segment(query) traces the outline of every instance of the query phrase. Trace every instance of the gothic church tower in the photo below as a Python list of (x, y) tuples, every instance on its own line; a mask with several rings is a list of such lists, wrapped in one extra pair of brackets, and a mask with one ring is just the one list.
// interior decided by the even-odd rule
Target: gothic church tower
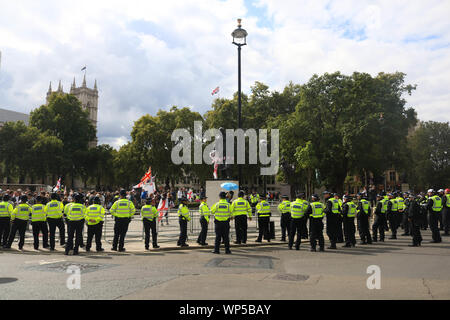
[[(97, 81), (95, 80), (94, 88), (92, 89), (88, 88), (86, 84), (86, 75), (84, 75), (83, 82), (81, 87), (76, 87), (75, 78), (74, 79), (70, 89), (70, 94), (74, 95), (81, 103), (83, 109), (88, 111), (89, 118), (96, 130), (97, 130), (98, 99)], [(49, 103), (49, 98), (52, 92), (64, 93), (62, 88), (61, 81), (59, 81), (59, 85), (57, 91), (52, 91), (51, 82), (50, 84), (46, 99), (46, 103)], [(89, 147), (97, 147), (97, 138), (89, 143)]]

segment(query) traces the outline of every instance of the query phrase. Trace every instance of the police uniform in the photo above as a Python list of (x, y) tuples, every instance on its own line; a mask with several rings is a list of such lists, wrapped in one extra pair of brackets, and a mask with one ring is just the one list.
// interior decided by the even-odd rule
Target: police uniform
[(389, 223), (389, 227), (391, 230), (392, 235), (391, 235), (390, 239), (397, 239), (396, 234), (397, 236), (398, 220), (398, 204), (397, 199), (393, 198), (388, 200), (387, 207), (387, 218)]
[(354, 219), (356, 215), (356, 211), (357, 207), (355, 203), (354, 204), (351, 200), (344, 203), (342, 207), (344, 231), (345, 243), (344, 247), (349, 247), (353, 246), (353, 248), (356, 244), (355, 233), (356, 232), (355, 228)]
[(27, 227), (27, 223), (30, 217), (31, 211), (31, 207), (25, 203), (21, 203), (14, 209), (11, 215), (11, 219), (12, 223), (11, 230), (8, 241), (7, 248), (11, 248), (13, 241), (18, 230), (19, 234), (19, 241), (18, 246), (21, 251), (24, 244), (26, 228)]
[[(67, 217), (68, 232), (67, 239), (67, 244), (65, 248), (65, 254), (68, 255), (69, 251), (73, 249), (73, 254), (77, 255), (80, 246), (82, 242), (82, 232), (84, 223), (85, 211), (86, 209), (84, 205), (80, 203), (73, 203), (69, 206), (65, 205), (68, 206), (67, 211), (65, 209), (65, 213)], [(74, 241), (74, 236), (75, 238), (75, 244)]]
[(251, 194), (250, 197), (250, 203), (252, 210), (252, 215), (255, 215), (256, 210), (256, 206), (259, 202), (260, 201), (260, 197), (258, 193), (254, 194)]
[(438, 243), (442, 242), (438, 225), (439, 217), (441, 214), (442, 208), (442, 200), (438, 195), (434, 195), (429, 198), (427, 204), (427, 208), (429, 212), (429, 222), (430, 228), (432, 232), (432, 239), (434, 240), (430, 241), (434, 243)]
[(48, 237), (48, 229), (46, 220), (45, 208), (45, 204), (39, 203), (41, 204), (36, 204), (32, 206), (31, 211), (31, 220), (34, 243), (34, 249), (38, 250), (39, 246), (39, 233), (42, 232), (43, 248), (49, 248)]
[(281, 241), (286, 241), (286, 235), (287, 233), (289, 239), (289, 231), (291, 218), (290, 201), (288, 200), (284, 200), (278, 205), (278, 209), (281, 215), (281, 218), (280, 223), (282, 235), (281, 236)]
[(189, 209), (185, 204), (180, 204), (178, 210), (179, 221), (180, 229), (180, 234), (179, 239), (177, 243), (178, 246), (189, 246), (186, 244), (187, 236), (187, 224), (191, 219)]
[(371, 212), (370, 207), (370, 203), (369, 201), (365, 199), (361, 199), (358, 204), (357, 207), (357, 221), (358, 229), (361, 241), (361, 244), (372, 244), (372, 240), (371, 235), (369, 230), (370, 218), (370, 214)]
[(90, 250), (94, 236), (95, 236), (96, 251), (103, 251), (102, 246), (101, 239), (103, 226), (104, 222), (105, 210), (101, 205), (97, 204), (93, 204), (86, 208), (85, 213), (85, 220), (87, 224), (88, 229), (87, 234), (86, 251), (90, 251)]
[(10, 229), (10, 225), (11, 215), (14, 209), (13, 205), (11, 204), (7, 201), (4, 201), (0, 202), (0, 246), (5, 247), (7, 246), (8, 242), (9, 233)]
[(258, 217), (258, 222), (259, 234), (257, 239), (256, 242), (261, 242), (263, 237), (269, 242), (270, 242), (269, 227), (270, 218), (271, 214), (270, 205), (264, 198), (261, 202), (256, 205), (256, 210)]
[(325, 214), (324, 211), (324, 206), (319, 200), (317, 196), (313, 202), (307, 207), (306, 215), (309, 219), (310, 227), (309, 226), (310, 234), (310, 239), (311, 251), (316, 251), (316, 245), (318, 240), (320, 251), (324, 251), (324, 247), (323, 226), (323, 218)]
[(235, 220), (236, 240), (235, 244), (247, 243), (247, 231), (248, 227), (247, 218), (252, 218), (252, 210), (250, 205), (248, 201), (246, 201), (243, 197), (239, 197), (239, 198), (233, 201), (230, 208), (232, 215)]
[(214, 251), (213, 252), (218, 254), (220, 251), (220, 245), (222, 238), (225, 246), (225, 253), (231, 253), (230, 249), (229, 238), (230, 225), (231, 211), (231, 206), (226, 199), (221, 198), (218, 202), (213, 205), (211, 209), (211, 213), (214, 214), (215, 232), (216, 234)]
[(112, 250), (115, 251), (119, 248), (119, 251), (125, 251), (124, 244), (125, 239), (129, 224), (131, 220), (135, 213), (135, 207), (133, 203), (122, 196), (122, 198), (116, 201), (112, 206), (110, 210), (111, 214), (115, 217), (114, 231), (114, 235), (112, 247)]
[(334, 198), (327, 198), (324, 212), (326, 215), (326, 232), (331, 244), (329, 249), (336, 249), (336, 243), (338, 242), (339, 228), (342, 234), (342, 227), (340, 227), (339, 221), (341, 217), (341, 210), (339, 200)]
[(296, 198), (296, 201), (291, 202), (290, 207), (291, 219), (288, 246), (291, 250), (294, 243), (294, 238), (297, 233), (296, 243), (295, 244), (296, 250), (299, 250), (301, 242), (302, 237), (303, 225), (306, 224), (306, 219), (305, 214), (308, 206), (308, 202), (304, 199)]
[(202, 202), (199, 207), (200, 219), (201, 231), (198, 237), (197, 242), (198, 244), (203, 245), (207, 245), (206, 241), (207, 235), (210, 216), (211, 213), (209, 208), (206, 202)]
[(340, 213), (338, 216), (337, 223), (337, 243), (342, 243), (344, 242), (343, 225), (342, 205), (343, 204), (341, 199), (335, 197), (336, 201), (337, 199), (339, 203)]
[(158, 212), (155, 206), (148, 204), (141, 207), (141, 215), (143, 223), (144, 230), (145, 236), (145, 249), (149, 250), (150, 234), (151, 229), (152, 244), (153, 248), (158, 248), (157, 239), (156, 220), (158, 216)]
[(422, 235), (421, 237), (420, 227), (422, 222), (423, 216), (423, 212), (420, 207), (420, 201), (418, 198), (417, 200), (409, 199), (408, 202), (408, 207), (406, 212), (404, 213), (408, 218), (410, 222), (411, 226), (412, 246), (420, 246), (422, 241)]
[(65, 245), (65, 225), (63, 219), (63, 212), (64, 208), (63, 204), (59, 201), (54, 199), (46, 204), (45, 209), (46, 216), (49, 229), (49, 240), (50, 250), (55, 250), (55, 238), (56, 228), (60, 229), (59, 230), (60, 240), (60, 245), (63, 246)]
[(384, 242), (385, 234), (385, 226), (386, 220), (387, 204), (388, 200), (384, 198), (382, 198), (377, 204), (375, 211), (375, 217), (373, 225), (372, 224), (373, 240), (375, 242), (377, 242), (378, 238), (377, 236), (379, 232), (381, 242)]
[(443, 207), (442, 214), (442, 218), (444, 226), (444, 234), (445, 236), (449, 235), (450, 227), (450, 190), (446, 189), (446, 194), (444, 194), (442, 203)]

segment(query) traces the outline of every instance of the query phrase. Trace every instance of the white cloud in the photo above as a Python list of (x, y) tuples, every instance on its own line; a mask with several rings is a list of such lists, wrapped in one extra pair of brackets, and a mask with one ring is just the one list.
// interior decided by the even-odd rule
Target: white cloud
[(261, 81), (280, 91), (290, 80), (299, 83), (305, 82), (315, 73), (341, 71), (348, 74), (359, 71), (372, 73), (401, 71), (408, 74), (407, 81), (418, 85), (418, 90), (406, 100), (417, 109), (421, 119), (428, 120), (450, 121), (448, 110), (450, 75), (450, 37), (449, 31), (450, 1), (367, 1), (345, 0), (336, 1), (260, 0), (253, 5), (260, 10), (266, 10), (267, 18), (254, 14), (248, 2), (243, 0), (175, 1), (102, 0), (90, 1), (21, 1), (3, 2), (0, 13), (0, 49), (3, 54), (0, 75), (0, 106), (26, 112), (44, 103), (49, 81), (56, 87), (59, 79), (63, 80), (64, 87), (68, 89), (74, 76), (81, 82), (81, 67), (87, 64), (88, 86), (97, 78), (100, 93), (99, 126), (99, 141), (117, 146), (126, 142), (135, 120), (147, 113), (154, 114), (160, 108), (167, 108), (172, 105), (193, 106), (202, 113), (208, 109), (212, 101), (211, 90), (217, 86), (221, 86), (221, 96), (230, 96), (236, 91), (237, 63), (236, 47), (231, 44), (231, 32), (235, 27), (235, 19), (241, 17), (249, 35), (248, 46), (244, 47), (242, 57), (243, 89), (246, 93), (255, 81)]

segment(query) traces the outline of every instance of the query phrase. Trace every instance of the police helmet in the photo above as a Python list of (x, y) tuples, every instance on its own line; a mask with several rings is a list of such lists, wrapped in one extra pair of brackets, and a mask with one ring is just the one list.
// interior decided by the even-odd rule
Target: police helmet
[(147, 198), (145, 202), (147, 205), (151, 205), (153, 200), (151, 199), (153, 198)]
[(74, 197), (75, 201), (75, 202), (80, 203), (82, 203), (83, 199), (84, 198), (82, 194), (78, 193), (76, 193)]
[(58, 198), (59, 198), (57, 193), (53, 192), (50, 196), (51, 200), (58, 200)]
[(101, 201), (99, 197), (97, 196), (96, 196), (92, 199), (92, 203), (95, 204), (101, 204)]
[(240, 190), (238, 193), (238, 197), (244, 197), (245, 193), (244, 191)]
[(219, 198), (221, 199), (225, 199), (226, 197), (226, 193), (222, 191), (222, 192), (219, 193)]
[(24, 195), (20, 196), (20, 199), (21, 203), (25, 203), (29, 200), (28, 199), (27, 195)]
[(2, 200), (6, 202), (9, 201), (10, 197), (8, 194), (5, 194), (2, 199)]
[(289, 199), (289, 196), (287, 195), (282, 195), (282, 199)]
[(313, 194), (311, 197), (318, 200), (319, 198), (320, 197), (316, 194)]
[(120, 196), (124, 197), (128, 194), (127, 193), (125, 189), (121, 189), (119, 193)]

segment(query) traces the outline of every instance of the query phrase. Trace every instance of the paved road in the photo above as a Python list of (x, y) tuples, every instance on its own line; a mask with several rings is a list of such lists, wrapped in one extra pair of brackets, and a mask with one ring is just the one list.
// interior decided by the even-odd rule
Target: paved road
[[(425, 231), (423, 247), (409, 248), (410, 237), (401, 237), (397, 240), (389, 240), (369, 246), (360, 246), (332, 251), (311, 253), (307, 244), (302, 244), (300, 251), (288, 250), (284, 243), (270, 246), (233, 248), (233, 255), (214, 255), (206, 249), (143, 252), (140, 245), (132, 248), (126, 253), (106, 252), (101, 254), (84, 252), (79, 256), (63, 256), (61, 248), (55, 254), (47, 251), (34, 252), (28, 245), (26, 252), (0, 250), (0, 299), (226, 299), (450, 299), (450, 237), (443, 237), (444, 242), (440, 244), (427, 243), (431, 238), (430, 231)], [(367, 290), (367, 267), (371, 265), (378, 265), (381, 271), (381, 289)], [(69, 265), (81, 266), (81, 289), (69, 290), (65, 284), (70, 275), (66, 271)]]

